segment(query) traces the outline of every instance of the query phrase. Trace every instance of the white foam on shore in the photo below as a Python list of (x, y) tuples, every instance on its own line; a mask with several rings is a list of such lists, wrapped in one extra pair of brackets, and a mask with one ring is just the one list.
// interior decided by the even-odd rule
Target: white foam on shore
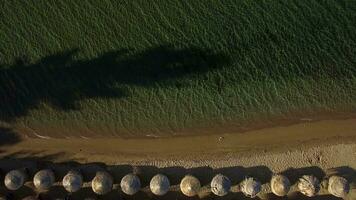
[(34, 135), (39, 138), (44, 139), (50, 139), (52, 138), (48, 136), (44, 136), (37, 134), (39, 133), (33, 132)]

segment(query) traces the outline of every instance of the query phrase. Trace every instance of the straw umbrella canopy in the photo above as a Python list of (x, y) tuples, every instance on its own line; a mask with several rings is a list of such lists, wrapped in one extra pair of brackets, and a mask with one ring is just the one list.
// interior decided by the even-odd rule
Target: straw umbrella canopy
[(193, 197), (193, 196), (197, 195), (201, 187), (200, 181), (195, 177), (191, 175), (187, 175), (182, 179), (180, 184), (180, 188), (183, 194), (189, 197)]
[(55, 175), (53, 171), (49, 169), (43, 169), (45, 170), (40, 170), (40, 171), (36, 173), (33, 179), (34, 186), (38, 189), (41, 190), (47, 190), (54, 184), (55, 180)]
[(247, 178), (241, 183), (241, 190), (242, 192), (245, 196), (253, 198), (257, 196), (257, 195), (261, 190), (261, 183), (255, 179), (251, 177)]
[(304, 175), (299, 179), (298, 186), (299, 191), (303, 194), (309, 197), (313, 197), (314, 196), (319, 192), (320, 188), (320, 183), (318, 179), (314, 176), (310, 175)]
[(170, 181), (169, 181), (168, 177), (162, 174), (157, 174), (151, 179), (150, 184), (150, 190), (151, 190), (153, 194), (160, 196), (161, 196), (167, 193), (169, 189), (170, 185)]
[(343, 198), (349, 193), (350, 187), (350, 186), (348, 182), (345, 178), (338, 176), (332, 176), (329, 178), (328, 185), (328, 189), (329, 193), (337, 197)]
[(81, 189), (81, 188), (83, 184), (83, 177), (80, 172), (73, 170), (71, 170), (65, 175), (62, 181), (62, 184), (65, 189), (69, 192), (75, 192)]
[(93, 178), (92, 183), (92, 189), (96, 194), (103, 195), (111, 191), (113, 186), (113, 179), (111, 175), (107, 172), (103, 171), (98, 171), (100, 172), (97, 172), (95, 177)]
[(231, 186), (231, 182), (229, 178), (221, 174), (218, 174), (212, 179), (211, 184), (211, 190), (215, 195), (220, 196), (225, 196), (230, 190)]
[(285, 176), (278, 174), (279, 175), (274, 175), (271, 180), (271, 189), (274, 194), (281, 197), (287, 195), (290, 189), (290, 184), (291, 186), (289, 179)]
[(120, 185), (122, 190), (125, 194), (132, 195), (136, 193), (140, 190), (141, 186), (141, 183), (139, 177), (134, 174), (126, 174), (122, 179)]
[(27, 178), (27, 173), (26, 175), (25, 170), (20, 170), (20, 169), (18, 170), (13, 170), (7, 173), (5, 177), (4, 183), (7, 189), (12, 190), (17, 190), (22, 187), (25, 182)]

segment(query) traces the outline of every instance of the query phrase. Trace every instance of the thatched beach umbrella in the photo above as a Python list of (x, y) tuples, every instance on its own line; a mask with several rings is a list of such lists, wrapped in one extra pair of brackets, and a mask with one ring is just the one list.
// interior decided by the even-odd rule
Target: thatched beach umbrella
[(271, 189), (274, 194), (278, 196), (286, 196), (290, 189), (290, 184), (291, 186), (289, 179), (285, 176), (278, 174), (279, 175), (274, 175), (271, 180)]
[(183, 194), (189, 197), (193, 197), (193, 196), (197, 195), (201, 187), (200, 181), (195, 177), (190, 175), (187, 175), (182, 179), (180, 184), (180, 188)]
[(314, 196), (319, 192), (320, 188), (320, 184), (319, 180), (315, 177), (311, 175), (304, 175), (299, 179), (298, 186), (299, 191), (303, 194), (309, 197), (313, 197)]
[(170, 185), (170, 181), (169, 181), (168, 177), (162, 174), (157, 174), (151, 179), (150, 184), (150, 190), (151, 190), (153, 194), (160, 196), (161, 196), (167, 193), (169, 189)]
[(122, 179), (120, 185), (122, 190), (125, 194), (132, 195), (136, 193), (140, 190), (141, 186), (141, 183), (139, 177), (134, 174), (126, 174)]
[(337, 197), (343, 198), (349, 193), (350, 187), (350, 186), (348, 182), (345, 178), (338, 176), (332, 176), (329, 178), (328, 185), (328, 189), (329, 193)]
[(62, 184), (65, 189), (69, 192), (71, 193), (80, 190), (83, 184), (83, 177), (80, 172), (73, 170), (71, 170), (65, 175), (62, 181)]
[(41, 170), (36, 173), (33, 179), (34, 186), (39, 190), (47, 190), (54, 184), (55, 180), (55, 175), (53, 171), (49, 169), (43, 169), (45, 170)]
[(245, 196), (253, 198), (257, 196), (257, 195), (261, 190), (261, 183), (253, 178), (251, 177), (247, 178), (245, 178), (245, 180), (241, 183), (240, 187), (242, 192)]
[(23, 186), (28, 177), (28, 176), (25, 170), (23, 169), (19, 169), (17, 170), (13, 170), (7, 173), (5, 177), (4, 183), (7, 189), (12, 190), (17, 190)]
[(231, 186), (231, 182), (229, 178), (221, 174), (218, 174), (212, 179), (211, 184), (211, 190), (215, 195), (220, 196), (225, 196), (230, 190)]
[(93, 178), (92, 183), (92, 189), (96, 194), (103, 195), (111, 191), (113, 186), (113, 179), (111, 175), (107, 172), (103, 171), (98, 171), (100, 172), (97, 172), (95, 177)]

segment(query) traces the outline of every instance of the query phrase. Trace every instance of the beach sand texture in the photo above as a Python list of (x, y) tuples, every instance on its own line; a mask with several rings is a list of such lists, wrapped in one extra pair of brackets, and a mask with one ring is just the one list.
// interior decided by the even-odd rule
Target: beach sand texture
[[(348, 119), (346, 120), (329, 120), (296, 124), (288, 126), (263, 129), (239, 133), (227, 133), (219, 135), (194, 136), (147, 139), (140, 138), (132, 139), (85, 139), (81, 138), (65, 139), (52, 139), (24, 138), (19, 142), (10, 146), (2, 146), (0, 150), (2, 155), (1, 164), (4, 171), (24, 165), (29, 165), (34, 170), (50, 165), (55, 168), (59, 176), (64, 176), (65, 172), (71, 168), (76, 167), (83, 169), (86, 181), (89, 181), (93, 173), (99, 169), (107, 169), (114, 175), (115, 183), (119, 184), (122, 177), (128, 173), (137, 173), (142, 181), (143, 190), (135, 195), (134, 198), (148, 199), (153, 198), (147, 187), (151, 177), (158, 173), (166, 174), (172, 183), (171, 191), (161, 198), (166, 199), (174, 198), (185, 199), (179, 190), (179, 181), (187, 174), (193, 174), (202, 182), (203, 192), (197, 198), (209, 199), (213, 197), (207, 188), (212, 177), (218, 173), (223, 173), (231, 179), (233, 184), (232, 193), (223, 198), (230, 199), (242, 197), (237, 185), (247, 175), (252, 176), (261, 181), (265, 189), (264, 193), (269, 190), (267, 186), (273, 173), (284, 173), (294, 185), (299, 177), (305, 174), (313, 174), (321, 180), (331, 174), (341, 174), (350, 180), (352, 189), (348, 199), (354, 198), (355, 190), (356, 148), (355, 142), (356, 119)], [(320, 195), (314, 199), (334, 199), (328, 195), (326, 189), (322, 188)], [(110, 199), (122, 195), (117, 188), (106, 197)], [(84, 195), (92, 195), (89, 189), (84, 189), (74, 197), (80, 198)], [(303, 199), (304, 197), (297, 193), (290, 192), (289, 199)], [(62, 195), (51, 190), (47, 195)], [(258, 198), (273, 198), (269, 194)]]

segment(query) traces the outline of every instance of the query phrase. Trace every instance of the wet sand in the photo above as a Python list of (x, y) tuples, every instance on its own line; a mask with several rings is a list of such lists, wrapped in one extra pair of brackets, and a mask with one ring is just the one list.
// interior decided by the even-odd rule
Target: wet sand
[(327, 144), (354, 143), (356, 140), (356, 117), (355, 119), (339, 120), (327, 120), (315, 122), (308, 122), (287, 126), (269, 128), (244, 132), (245, 133), (229, 133), (200, 136), (172, 137), (164, 138), (138, 138), (134, 139), (114, 138), (75, 138), (57, 139), (44, 137), (42, 138), (24, 138), (17, 144), (6, 147), (6, 153), (13, 153), (18, 151), (29, 152), (57, 152), (68, 154), (83, 154), (109, 156), (140, 157), (145, 158), (146, 156), (158, 158), (163, 158), (168, 156), (192, 158), (199, 157), (206, 155), (232, 153), (245, 155), (254, 154), (255, 151), (261, 151), (265, 152), (290, 150), (303, 147), (313, 146), (317, 144)]
[(284, 115), (270, 116), (260, 116), (250, 120), (242, 120), (223, 122), (213, 120), (194, 124), (193, 127), (184, 127), (178, 128), (159, 126), (134, 129), (125, 129), (125, 127), (121, 127), (112, 122), (108, 124), (94, 123), (89, 125), (84, 123), (73, 121), (73, 123), (61, 123), (59, 122), (51, 124), (43, 123), (39, 122), (35, 123), (18, 122), (13, 124), (0, 124), (0, 133), (2, 126), (11, 128), (17, 133), (22, 136), (32, 138), (58, 138), (62, 139), (85, 138), (113, 138), (136, 139), (166, 138), (171, 137), (204, 136), (212, 135), (249, 133), (256, 130), (265, 130), (276, 127), (285, 127), (293, 125), (308, 123), (313, 123), (326, 120), (333, 121), (337, 121), (351, 119), (356, 119), (356, 113), (347, 113), (343, 112), (335, 113), (316, 112), (312, 113), (301, 111), (299, 112), (295, 112)]
[[(346, 120), (327, 120), (315, 122), (307, 121), (299, 124), (249, 131), (242, 133), (226, 133), (218, 135), (142, 139), (122, 139), (106, 138), (90, 139), (78, 138), (66, 139), (24, 138), (18, 143), (0, 147), (1, 157), (0, 164), (4, 171), (23, 165), (31, 165), (33, 170), (47, 166), (52, 166), (57, 172), (61, 178), (68, 169), (79, 166), (86, 174), (87, 182), (92, 177), (95, 170), (106, 167), (114, 176), (117, 184), (125, 173), (136, 172), (144, 182), (145, 189), (131, 199), (149, 199), (153, 198), (148, 191), (147, 185), (151, 177), (158, 172), (167, 174), (172, 181), (172, 191), (161, 199), (185, 199), (178, 190), (179, 181), (185, 174), (190, 173), (196, 175), (203, 183), (205, 187), (200, 197), (204, 199), (214, 198), (206, 187), (215, 173), (224, 173), (232, 179), (235, 186), (232, 194), (222, 199), (231, 199), (242, 198), (237, 186), (244, 176), (249, 175), (257, 178), (267, 185), (272, 173), (285, 173), (294, 183), (301, 174), (313, 174), (321, 179), (331, 173), (340, 173), (348, 177), (352, 184), (353, 189), (349, 197), (350, 200), (356, 197), (356, 119), (348, 119)], [(318, 199), (334, 199), (324, 189)], [(112, 199), (123, 194), (116, 190), (105, 199)], [(292, 192), (288, 199), (303, 199), (304, 197)], [(93, 195), (89, 189), (84, 189), (83, 195)], [(52, 191), (48, 194), (54, 195), (58, 193)], [(79, 194), (78, 199), (84, 197)]]

